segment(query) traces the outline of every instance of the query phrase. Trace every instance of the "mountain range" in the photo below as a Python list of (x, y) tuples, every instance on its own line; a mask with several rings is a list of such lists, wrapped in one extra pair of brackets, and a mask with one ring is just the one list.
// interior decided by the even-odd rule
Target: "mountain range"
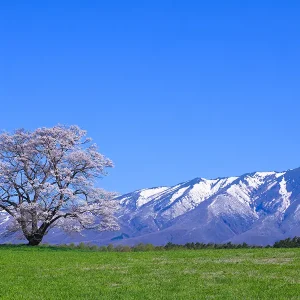
[[(157, 245), (162, 245), (168, 242), (183, 244), (188, 242), (223, 243), (230, 241), (234, 243), (245, 243), (259, 245), (266, 245), (287, 237), (300, 236), (300, 168), (281, 172), (256, 172), (234, 177), (211, 179), (197, 178), (169, 187), (164, 186), (139, 190), (118, 197), (119, 207), (116, 213), (120, 226), (120, 230), (116, 232), (98, 232), (91, 230), (69, 235), (57, 229), (52, 230), (45, 238), (46, 242), (57, 244), (75, 242), (87, 242), (100, 245), (111, 243), (133, 245), (139, 243), (151, 243)], [(5, 228), (10, 220), (6, 213), (0, 211), (0, 242), (17, 242), (16, 236), (10, 237), (4, 235)]]

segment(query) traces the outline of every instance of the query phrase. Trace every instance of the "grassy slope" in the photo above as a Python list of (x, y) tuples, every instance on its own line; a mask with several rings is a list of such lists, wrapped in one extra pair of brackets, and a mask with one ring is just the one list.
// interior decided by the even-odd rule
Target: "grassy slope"
[(220, 250), (178, 251), (121, 253), (111, 252), (100, 252), (44, 248), (14, 247), (0, 247), (0, 299), (149, 299), (300, 299), (300, 249), (260, 249)]

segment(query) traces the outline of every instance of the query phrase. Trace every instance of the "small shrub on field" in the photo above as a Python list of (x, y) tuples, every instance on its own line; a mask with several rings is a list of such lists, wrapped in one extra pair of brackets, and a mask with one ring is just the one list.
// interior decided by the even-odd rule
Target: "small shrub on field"
[(100, 250), (98, 249), (100, 248), (96, 245), (89, 245), (89, 250), (96, 251)]
[(82, 242), (80, 242), (77, 246), (78, 249), (86, 249), (89, 247), (87, 246)]
[(141, 243), (137, 245), (132, 247), (132, 249), (134, 252), (138, 252), (142, 251), (140, 252), (149, 251), (153, 251), (155, 250), (155, 246), (149, 243), (147, 244), (143, 244)]
[(109, 244), (107, 247), (107, 251), (109, 252), (113, 252), (115, 249), (114, 250), (114, 245), (113, 244)]
[(130, 252), (132, 251), (131, 247), (124, 245), (126, 246), (119, 245), (117, 246), (113, 249), (117, 252)]
[(108, 252), (108, 250), (106, 246), (102, 246), (98, 248), (99, 251), (104, 252)]

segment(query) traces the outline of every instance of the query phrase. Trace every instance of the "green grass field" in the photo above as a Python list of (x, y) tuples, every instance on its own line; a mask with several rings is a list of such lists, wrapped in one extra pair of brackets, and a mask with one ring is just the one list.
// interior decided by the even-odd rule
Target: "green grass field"
[(296, 299), (300, 299), (300, 249), (260, 249), (177, 251), (138, 252), (121, 253), (115, 252), (98, 252), (86, 250), (75, 250), (48, 248), (32, 248), (24, 246), (22, 247), (0, 247), (0, 299), (149, 299)]

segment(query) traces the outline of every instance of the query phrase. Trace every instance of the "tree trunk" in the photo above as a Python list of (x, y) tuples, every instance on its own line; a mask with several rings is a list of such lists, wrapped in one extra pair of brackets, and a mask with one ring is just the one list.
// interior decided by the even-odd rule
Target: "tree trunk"
[(27, 237), (28, 243), (28, 245), (32, 246), (36, 246), (40, 244), (43, 238), (43, 235), (37, 233), (35, 234), (34, 234), (30, 236)]

